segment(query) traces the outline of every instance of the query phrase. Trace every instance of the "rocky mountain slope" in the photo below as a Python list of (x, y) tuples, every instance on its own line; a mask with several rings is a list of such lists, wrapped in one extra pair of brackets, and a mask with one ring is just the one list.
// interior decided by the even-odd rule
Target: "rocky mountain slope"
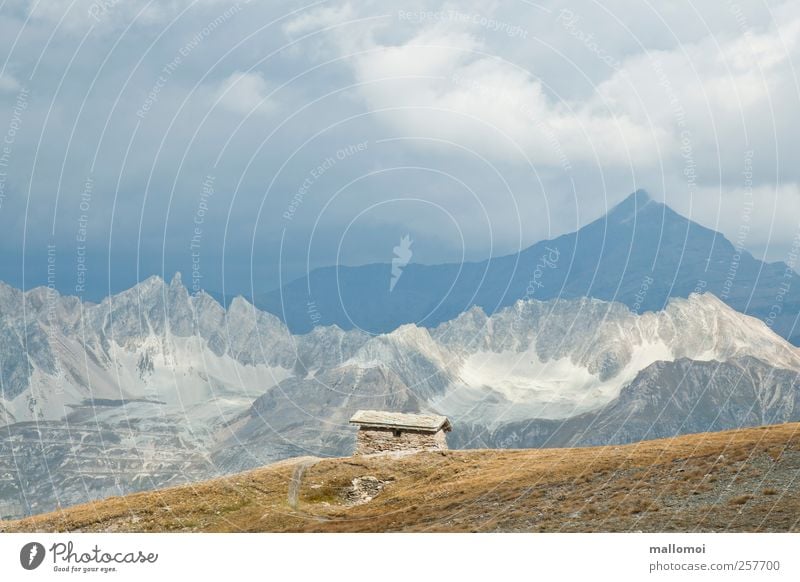
[(700, 433), (742, 427), (776, 424), (800, 420), (800, 377), (796, 371), (775, 368), (758, 359), (746, 356), (724, 362), (716, 361), (699, 362), (683, 358), (672, 362), (659, 361), (642, 370), (633, 381), (625, 386), (618, 397), (598, 410), (564, 419), (554, 420), (539, 419), (506, 423), (494, 431), (471, 432), (462, 446), (566, 447), (618, 444), (690, 433)]

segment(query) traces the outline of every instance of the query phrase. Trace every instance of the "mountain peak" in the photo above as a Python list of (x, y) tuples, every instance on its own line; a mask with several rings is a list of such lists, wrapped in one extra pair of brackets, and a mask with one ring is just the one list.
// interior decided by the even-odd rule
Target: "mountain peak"
[(663, 203), (657, 201), (651, 198), (645, 190), (639, 189), (631, 194), (611, 209), (603, 220), (609, 220), (618, 224), (624, 224), (639, 220), (644, 216), (655, 218), (662, 222), (665, 218), (677, 219), (681, 221), (687, 220), (676, 213)]
[(634, 201), (641, 205), (647, 204), (653, 200), (649, 195), (647, 191), (643, 189), (638, 189), (626, 198), (626, 201)]
[(254, 310), (254, 306), (244, 297), (241, 295), (236, 295), (230, 302), (227, 307), (228, 312), (235, 311), (240, 311), (245, 312)]
[(646, 191), (642, 189), (638, 189), (612, 208), (609, 214), (623, 213), (626, 214), (639, 212), (647, 206), (654, 202), (653, 200)]

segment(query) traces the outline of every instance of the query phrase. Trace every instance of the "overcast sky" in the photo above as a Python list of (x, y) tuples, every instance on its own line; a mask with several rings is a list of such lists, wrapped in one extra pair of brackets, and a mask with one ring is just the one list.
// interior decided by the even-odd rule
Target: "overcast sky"
[(769, 260), (785, 260), (800, 229), (800, 83), (794, 67), (800, 50), (800, 6), (795, 2), (559, 2), (368, 2), (263, 2), (96, 0), (0, 0), (0, 234), (3, 251), (0, 280), (26, 287), (47, 283), (48, 260), (55, 263), (57, 288), (73, 295), (86, 274), (88, 297), (119, 290), (151, 274), (183, 273), (183, 280), (230, 294), (265, 291), (313, 266), (391, 261), (393, 246), (410, 234), (414, 261), (431, 263), (509, 254), (538, 240), (575, 230), (639, 188)]

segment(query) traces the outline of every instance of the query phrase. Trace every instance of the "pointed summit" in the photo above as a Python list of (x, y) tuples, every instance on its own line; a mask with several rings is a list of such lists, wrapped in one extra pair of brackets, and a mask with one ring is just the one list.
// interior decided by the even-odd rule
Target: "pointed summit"
[(628, 196), (622, 201), (616, 205), (610, 210), (609, 214), (612, 214), (620, 212), (626, 214), (633, 212), (638, 212), (647, 206), (654, 202), (647, 192), (640, 188)]
[(183, 286), (182, 281), (182, 277), (180, 271), (176, 271), (170, 283), (170, 287), (174, 288), (176, 287)]
[(681, 217), (664, 204), (652, 199), (644, 189), (637, 190), (615, 206), (611, 208), (607, 215), (608, 220), (616, 223), (623, 224), (630, 222), (636, 217), (637, 223), (645, 215), (656, 218), (661, 222), (666, 217), (678, 218), (682, 222), (686, 221), (685, 217)]

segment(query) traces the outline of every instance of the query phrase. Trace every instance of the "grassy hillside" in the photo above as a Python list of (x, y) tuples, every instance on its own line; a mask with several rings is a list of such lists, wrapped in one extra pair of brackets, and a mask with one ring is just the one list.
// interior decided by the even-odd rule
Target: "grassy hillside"
[(443, 453), (428, 452), (397, 457), (359, 457), (322, 460), (306, 457), (203, 483), (109, 499), (19, 521), (0, 522), (0, 531), (421, 531), (800, 531), (800, 423), (695, 435), (628, 445), (579, 449), (450, 451)]

